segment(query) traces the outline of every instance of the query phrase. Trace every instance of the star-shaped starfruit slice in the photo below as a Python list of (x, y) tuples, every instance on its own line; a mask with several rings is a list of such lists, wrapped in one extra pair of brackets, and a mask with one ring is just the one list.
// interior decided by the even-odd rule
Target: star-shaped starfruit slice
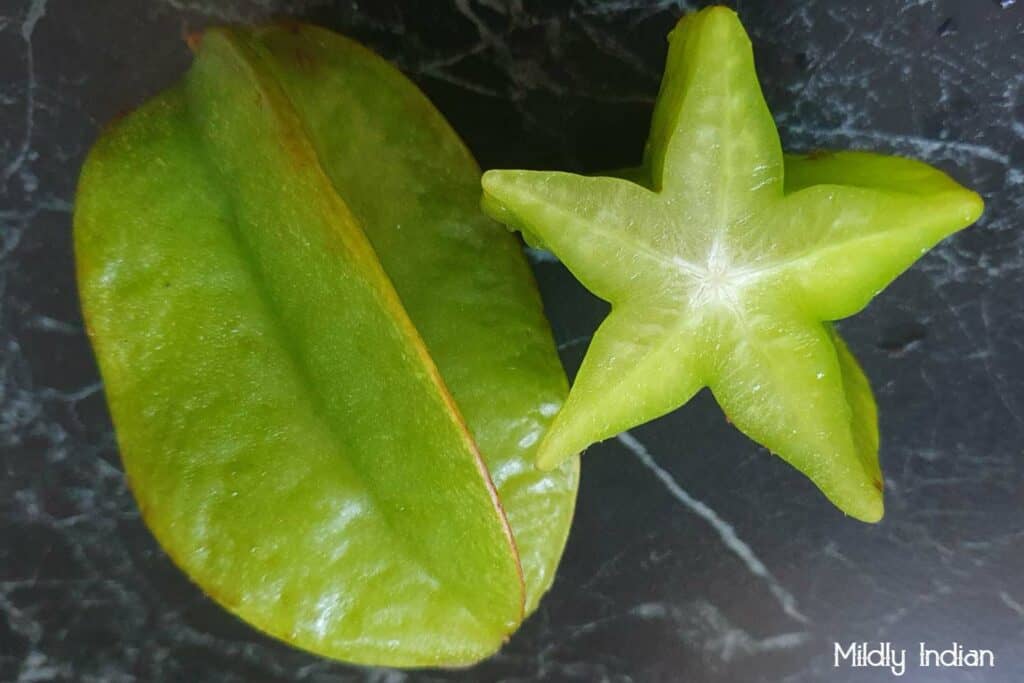
[(734, 12), (717, 6), (682, 18), (669, 37), (669, 54), (642, 166), (627, 178), (512, 170), (490, 171), (483, 178), (485, 210), (556, 255), (589, 290), (612, 304), (612, 311), (595, 334), (567, 400), (538, 449), (538, 465), (549, 468), (590, 445), (673, 410), (707, 386), (734, 426), (805, 473), (835, 505), (851, 516), (873, 523), (883, 516), (876, 407), (866, 377), (829, 322), (855, 314), (930, 247), (978, 219), (983, 206), (979, 197), (923, 162), (853, 151), (784, 157), (775, 125), (759, 87), (749, 38)]

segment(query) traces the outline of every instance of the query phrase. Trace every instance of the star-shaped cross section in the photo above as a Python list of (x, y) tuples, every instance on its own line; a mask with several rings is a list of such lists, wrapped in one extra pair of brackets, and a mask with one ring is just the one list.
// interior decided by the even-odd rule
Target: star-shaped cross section
[(749, 39), (733, 11), (713, 8), (685, 17), (671, 34), (667, 64), (642, 167), (625, 178), (528, 171), (491, 171), (484, 175), (484, 208), (540, 246), (550, 249), (587, 288), (612, 304), (612, 310), (593, 338), (568, 398), (538, 450), (538, 465), (548, 468), (591, 444), (676, 409), (707, 385), (733, 425), (805, 473), (843, 511), (866, 522), (880, 520), (883, 510), (876, 409), (866, 377), (829, 322), (854, 314), (934, 244), (976, 220), (983, 209), (980, 197), (920, 161), (855, 152), (784, 156), (774, 123), (760, 90)]

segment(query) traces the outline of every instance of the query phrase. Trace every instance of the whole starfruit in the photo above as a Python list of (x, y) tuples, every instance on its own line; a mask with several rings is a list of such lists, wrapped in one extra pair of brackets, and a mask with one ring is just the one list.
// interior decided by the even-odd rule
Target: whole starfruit
[(479, 171), (467, 149), (422, 93), (393, 67), (352, 41), (309, 25), (211, 29), (196, 42), (196, 60), (182, 82), (109, 128), (92, 151), (82, 173), (73, 220), (81, 302), (104, 382), (125, 469), (145, 521), (173, 560), (217, 602), (262, 631), (319, 654), (365, 664), (412, 666), (471, 664), (496, 650), (549, 588), (568, 532), (578, 478), (577, 459), (548, 474), (533, 468), (534, 449), (568, 390), (535, 287), (516, 240), (477, 208)]

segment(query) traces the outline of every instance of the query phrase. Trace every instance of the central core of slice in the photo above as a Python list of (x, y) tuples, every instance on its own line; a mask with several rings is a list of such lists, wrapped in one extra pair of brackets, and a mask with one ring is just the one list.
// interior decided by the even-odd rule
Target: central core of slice
[(733, 261), (726, 245), (722, 240), (715, 240), (710, 245), (704, 258), (696, 262), (689, 261), (679, 256), (672, 258), (673, 263), (689, 282), (688, 292), (691, 305), (695, 307), (710, 305), (721, 305), (736, 311), (740, 308), (740, 291), (756, 278), (760, 271)]

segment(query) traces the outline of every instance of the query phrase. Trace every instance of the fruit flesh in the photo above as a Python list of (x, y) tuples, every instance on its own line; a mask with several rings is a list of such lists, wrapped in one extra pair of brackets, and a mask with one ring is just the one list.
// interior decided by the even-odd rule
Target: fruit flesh
[(804, 472), (844, 512), (868, 522), (883, 516), (876, 413), (867, 379), (827, 322), (853, 314), (937, 241), (976, 220), (982, 208), (978, 196), (920, 162), (856, 153), (785, 158), (757, 80), (749, 40), (734, 13), (718, 6), (685, 17), (672, 33), (665, 75), (656, 105), (642, 168), (611, 177), (586, 177), (558, 172), (492, 171), (483, 176), (484, 209), (553, 252), (586, 287), (612, 304), (612, 310), (593, 338), (565, 405), (541, 445), (538, 463), (549, 466), (597, 441), (667, 413), (707, 386), (736, 427)]
[[(174, 560), (217, 601), (263, 631), (320, 654), (361, 663), (412, 666), (469, 664), (496, 650), (522, 618), (525, 595), (518, 558), (503, 512), (461, 413), (351, 209), (324, 170), (300, 117), (246, 33), (214, 30), (204, 37), (195, 65), (182, 85), (160, 96), (110, 130), (91, 153), (80, 183), (74, 224), (82, 304), (100, 364), (127, 474), (148, 525)], [(523, 315), (533, 342), (517, 380), (555, 402), (563, 379), (546, 375), (555, 352), (535, 316), (536, 298), (528, 286), (513, 293), (523, 301), (507, 313)], [(546, 511), (564, 521), (571, 515), (576, 469), (570, 464), (537, 504), (526, 493), (509, 492), (520, 516)], [(564, 530), (556, 524), (535, 551), (535, 596), (546, 588), (564, 541)], [(491, 391), (512, 373), (477, 376)], [(450, 172), (476, 177), (470, 161)], [(478, 418), (480, 432), (503, 412)], [(494, 456), (514, 463), (526, 450)], [(524, 271), (509, 267), (506, 276), (521, 279)], [(441, 304), (420, 319), (445, 313)], [(404, 125), (421, 125), (414, 111)], [(456, 258), (449, 270), (468, 265)]]

